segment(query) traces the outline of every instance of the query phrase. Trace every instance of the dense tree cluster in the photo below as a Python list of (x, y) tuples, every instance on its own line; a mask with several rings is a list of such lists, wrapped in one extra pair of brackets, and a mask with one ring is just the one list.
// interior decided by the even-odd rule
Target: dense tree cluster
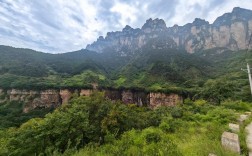
[[(148, 155), (185, 155), (186, 152), (192, 152), (188, 155), (204, 155), (212, 150), (217, 153), (223, 153), (227, 155), (234, 155), (220, 148), (217, 143), (222, 132), (226, 127), (224, 125), (236, 119), (235, 111), (247, 112), (250, 108), (249, 103), (228, 101), (218, 106), (210, 105), (206, 100), (198, 100), (194, 102), (186, 98), (184, 105), (179, 105), (175, 107), (161, 107), (154, 110), (144, 107), (138, 107), (135, 105), (125, 105), (118, 101), (112, 101), (105, 99), (103, 93), (98, 92), (88, 97), (78, 97), (74, 95), (69, 104), (63, 105), (47, 115), (43, 118), (33, 118), (19, 126), (0, 130), (0, 155), (53, 155), (91, 155), (137, 155), (141, 154)], [(184, 141), (188, 142), (193, 145), (192, 149), (187, 147)], [(209, 146), (207, 151), (202, 150), (204, 146)], [(213, 128), (210, 132), (206, 132), (209, 128)], [(202, 138), (205, 142), (198, 143)], [(179, 140), (183, 136), (185, 140)], [(193, 139), (199, 140), (195, 143)]]
[[(219, 140), (221, 134), (226, 128), (227, 123), (236, 121), (235, 113), (248, 111), (252, 108), (249, 103), (243, 101), (251, 101), (249, 87), (246, 73), (241, 72), (240, 68), (246, 65), (244, 61), (252, 55), (241, 51), (236, 53), (229, 51), (214, 49), (193, 54), (189, 54), (180, 50), (144, 48), (134, 57), (118, 56), (108, 50), (107, 54), (99, 54), (84, 50), (63, 54), (52, 55), (29, 50), (0, 46), (0, 89), (7, 89), (13, 88), (22, 89), (75, 88), (91, 88), (93, 83), (97, 83), (101, 87), (144, 89), (148, 91), (154, 91), (179, 93), (191, 98), (184, 100), (184, 105), (178, 105), (174, 107), (162, 107), (152, 110), (146, 107), (138, 107), (132, 104), (125, 105), (118, 101), (112, 101), (105, 99), (102, 93), (97, 93), (89, 97), (73, 97), (69, 104), (61, 106), (55, 110), (35, 110), (27, 114), (22, 112), (23, 103), (6, 101), (0, 105), (0, 155), (111, 155), (207, 155), (211, 153), (231, 156), (236, 154), (220, 148)], [(247, 153), (243, 139), (241, 143), (243, 153)], [(0, 100), (6, 98), (1, 94)]]

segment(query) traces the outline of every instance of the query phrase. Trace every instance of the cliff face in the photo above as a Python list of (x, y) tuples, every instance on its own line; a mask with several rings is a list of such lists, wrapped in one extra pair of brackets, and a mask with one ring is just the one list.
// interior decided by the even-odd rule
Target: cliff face
[[(73, 94), (77, 94), (79, 96), (89, 96), (92, 94), (93, 90), (88, 89), (74, 90), (65, 89), (61, 90), (54, 90), (34, 91), (20, 90), (14, 89), (5, 91), (0, 88), (0, 104), (6, 100), (13, 101), (24, 101), (25, 105), (22, 111), (27, 113), (31, 110), (38, 108), (54, 108), (59, 106), (62, 104), (67, 104), (71, 98)], [(142, 91), (120, 90), (101, 90), (105, 93), (105, 97), (114, 101), (119, 100), (126, 104), (135, 104), (139, 106), (146, 106), (152, 108), (163, 106), (174, 106), (182, 102), (182, 96), (175, 94), (153, 93), (147, 93)]]
[(72, 92), (71, 91), (67, 89), (60, 90), (60, 93), (59, 93), (62, 100), (62, 104), (67, 104), (70, 99), (72, 95)]
[(23, 109), (24, 112), (28, 112), (30, 110), (37, 108), (43, 108), (58, 107), (61, 103), (59, 92), (55, 90), (34, 91), (20, 90), (12, 89), (7, 91), (7, 99), (9, 99), (11, 101), (22, 101), (26, 104), (25, 105)]
[(0, 96), (5, 96), (0, 99), (0, 103), (7, 101), (7, 100), (12, 101), (21, 101), (25, 103), (25, 105), (23, 109), (23, 112), (28, 112), (31, 110), (38, 108), (54, 108), (59, 106), (62, 104), (67, 104), (70, 99), (72, 96), (72, 94), (76, 92), (79, 95), (86, 96), (91, 94), (86, 94), (91, 91), (82, 89), (80, 93), (78, 92), (80, 91), (76, 90), (72, 91), (67, 89), (59, 90), (54, 90), (34, 91), (20, 90), (14, 89), (5, 91), (2, 89), (0, 89)]
[(151, 93), (149, 94), (150, 100), (150, 107), (153, 108), (161, 106), (175, 106), (182, 103), (183, 102), (183, 98), (177, 94), (173, 94), (157, 93)]
[(231, 13), (227, 13), (222, 16), (218, 17), (213, 24), (201, 19), (196, 18), (193, 23), (189, 23), (183, 26), (173, 25), (175, 26), (167, 28), (165, 22), (161, 19), (157, 19), (153, 20), (151, 19), (147, 20), (145, 24), (140, 28), (134, 29), (127, 25), (122, 31), (113, 32), (109, 32), (105, 38), (101, 36), (97, 41), (92, 44), (87, 46), (86, 49), (98, 52), (114, 51), (121, 56), (132, 56), (135, 52), (139, 50), (141, 51), (143, 46), (148, 46), (148, 48), (159, 49), (169, 48), (178, 49), (183, 49), (190, 53), (193, 53), (197, 51), (218, 47), (227, 48), (233, 50), (246, 49), (249, 41), (250, 35), (252, 32), (252, 11), (240, 8), (234, 8)]
[(137, 91), (125, 90), (122, 91), (118, 90), (105, 90), (105, 97), (112, 100), (116, 101), (119, 100), (126, 104), (135, 104), (139, 106), (149, 106), (149, 100), (150, 102), (149, 95), (149, 94), (145, 92), (141, 91)]
[(99, 52), (100, 53), (109, 51), (116, 52), (116, 54), (120, 55), (121, 56), (130, 56), (134, 55), (136, 51), (141, 49), (143, 46), (147, 45), (151, 48), (155, 49), (172, 48), (177, 48), (177, 46), (174, 40), (170, 36), (166, 35), (167, 33), (167, 28), (165, 22), (161, 19), (154, 19), (156, 20), (148, 19), (141, 29), (137, 28), (138, 29), (134, 29), (127, 25), (122, 31), (113, 32), (109, 32), (105, 38), (101, 36), (97, 39), (97, 41), (90, 45), (87, 45), (86, 49), (93, 51)]
[(81, 89), (80, 94), (80, 96), (90, 96), (92, 94), (92, 90), (90, 89)]

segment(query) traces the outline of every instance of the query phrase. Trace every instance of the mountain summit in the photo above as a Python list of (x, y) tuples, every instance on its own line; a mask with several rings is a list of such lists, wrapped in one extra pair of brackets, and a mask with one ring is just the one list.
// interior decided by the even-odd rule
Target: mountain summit
[(203, 19), (196, 18), (193, 23), (189, 23), (182, 26), (175, 25), (172, 27), (167, 28), (164, 20), (160, 19), (148, 19), (141, 29), (134, 29), (127, 25), (122, 31), (113, 32), (109, 32), (105, 38), (99, 37), (93, 44), (87, 45), (86, 49), (98, 52), (100, 53), (108, 51), (112, 51), (122, 56), (131, 55), (145, 46), (158, 49), (166, 48), (181, 49), (185, 50), (189, 53), (193, 53), (198, 51), (203, 50), (219, 47), (226, 48), (232, 50), (237, 50), (246, 49), (249, 41), (250, 35), (252, 31), (252, 11), (243, 8), (235, 7), (231, 13), (226, 13), (218, 18), (211, 24)]

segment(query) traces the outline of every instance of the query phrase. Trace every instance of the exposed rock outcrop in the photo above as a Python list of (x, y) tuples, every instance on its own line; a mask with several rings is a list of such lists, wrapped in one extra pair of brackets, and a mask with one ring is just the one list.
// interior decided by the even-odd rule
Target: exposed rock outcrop
[(35, 91), (31, 91), (23, 90), (11, 89), (13, 90), (8, 90), (7, 93), (9, 96), (9, 100), (12, 101), (26, 101), (27, 103), (28, 99), (36, 98), (34, 97), (39, 96), (39, 92)]
[(227, 13), (217, 18), (212, 25), (202, 19), (196, 18), (193, 23), (189, 23), (183, 26), (173, 25), (175, 26), (167, 28), (164, 20), (160, 19), (148, 19), (141, 29), (134, 29), (127, 25), (122, 31), (113, 32), (109, 32), (105, 38), (101, 36), (97, 41), (92, 44), (87, 46), (86, 49), (94, 51), (99, 52), (113, 51), (121, 56), (132, 56), (137, 50), (141, 50), (144, 46), (148, 46), (148, 48), (158, 49), (171, 48), (179, 49), (183, 49), (190, 53), (193, 53), (197, 51), (219, 47), (227, 48), (232, 50), (236, 50), (245, 49), (249, 41), (250, 35), (252, 32), (252, 11), (236, 7), (231, 13)]
[(124, 91), (122, 93), (122, 102), (127, 104), (131, 104), (134, 103), (133, 98), (133, 92), (132, 92), (128, 90)]
[(38, 108), (54, 108), (59, 106), (60, 104), (61, 106), (61, 101), (59, 91), (55, 90), (47, 90), (39, 92), (38, 96), (33, 99), (27, 98), (29, 99), (25, 98), (26, 102), (27, 101), (25, 106), (23, 110), (25, 112), (29, 112), (31, 110)]
[(126, 104), (135, 104), (139, 106), (149, 106), (149, 97), (148, 93), (144, 92), (145, 91), (141, 91), (123, 90), (124, 91), (118, 90), (105, 90), (105, 97), (107, 97), (107, 98), (115, 101), (119, 100)]
[(150, 107), (153, 108), (161, 106), (175, 106), (179, 104), (182, 104), (183, 102), (183, 98), (177, 94), (172, 94), (174, 93), (169, 94), (161, 93), (151, 93), (149, 94), (150, 100)]
[(62, 100), (62, 104), (67, 104), (69, 101), (72, 95), (72, 92), (70, 90), (66, 89), (62, 89), (61, 91), (60, 89), (60, 96)]
[(122, 99), (122, 96), (121, 91), (117, 90), (104, 90), (105, 94), (105, 98), (109, 99), (113, 101), (117, 101)]
[[(57, 90), (51, 90), (35, 91), (21, 90), (13, 89), (5, 91), (0, 89), (0, 94), (6, 94), (5, 100), (14, 101), (24, 101), (25, 105), (22, 112), (28, 112), (31, 110), (38, 108), (54, 108), (59, 106), (62, 104), (67, 104), (72, 97), (73, 93), (79, 96), (90, 96), (94, 90), (89, 89), (71, 90), (67, 89)], [(123, 90), (100, 90), (105, 93), (105, 97), (114, 101), (121, 101), (126, 104), (135, 104), (139, 106), (146, 106), (152, 108), (163, 106), (174, 106), (182, 102), (182, 96), (176, 94), (154, 93), (148, 93), (143, 91)]]
[(93, 91), (90, 89), (81, 89), (80, 94), (80, 96), (90, 96), (91, 95)]

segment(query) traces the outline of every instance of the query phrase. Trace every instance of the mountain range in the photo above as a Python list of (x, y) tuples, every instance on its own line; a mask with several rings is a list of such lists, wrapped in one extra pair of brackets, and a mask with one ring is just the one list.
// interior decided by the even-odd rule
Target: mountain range
[(84, 49), (77, 51), (60, 54), (51, 54), (39, 52), (33, 50), (16, 48), (5, 46), (0, 46), (0, 88), (42, 89), (49, 88), (91, 88), (93, 83), (97, 83), (99, 87), (107, 87), (118, 88), (122, 87), (131, 88), (141, 88), (153, 90), (164, 90), (191, 89), (199, 91), (210, 79), (219, 79), (240, 85), (238, 92), (244, 92), (249, 96), (249, 90), (247, 77), (246, 73), (239, 69), (247, 66), (245, 60), (251, 57), (251, 53), (246, 52), (248, 47), (250, 50), (252, 45), (248, 46), (252, 30), (252, 11), (236, 7), (231, 13), (227, 13), (219, 17), (211, 24), (204, 20), (196, 18), (194, 22), (181, 26), (175, 25), (172, 27), (167, 28), (163, 19), (150, 19), (140, 28), (134, 29), (127, 25), (122, 31), (108, 32), (106, 37), (100, 37), (93, 43), (89, 45)]
[(165, 22), (161, 19), (148, 19), (141, 29), (139, 28), (134, 29), (127, 25), (122, 31), (108, 32), (105, 38), (101, 35), (93, 44), (87, 45), (86, 49), (97, 52), (114, 51), (122, 56), (129, 55), (134, 55), (135, 51), (140, 49), (147, 44), (150, 48), (157, 49), (163, 49), (168, 48), (177, 49), (181, 49), (185, 50), (189, 53), (194, 53), (199, 51), (204, 50), (210, 49), (218, 47), (223, 47), (227, 48), (231, 50), (237, 50), (246, 49), (252, 32), (252, 11), (250, 10), (235, 7), (231, 13), (226, 13), (215, 20), (212, 24), (202, 19), (197, 18), (191, 23), (186, 24), (183, 26), (174, 25), (173, 27), (167, 27)]
[[(250, 42), (252, 30), (252, 11), (240, 8), (234, 8), (232, 12), (217, 18), (213, 24), (201, 19), (197, 19), (192, 23), (181, 26), (175, 25), (169, 28), (162, 19), (150, 19), (140, 28), (134, 29), (127, 25), (122, 31), (108, 32), (106, 37), (100, 37), (93, 43), (81, 50), (59, 54), (44, 53), (32, 50), (0, 45), (0, 155), (24, 156), (31, 155), (148, 155), (170, 155), (174, 156), (191, 155), (223, 155), (227, 156), (238, 155), (248, 155), (249, 150), (246, 146), (246, 126), (251, 120), (252, 100), (247, 72), (242, 71), (241, 68), (246, 68), (247, 64), (252, 64), (252, 52)], [(230, 143), (237, 145), (234, 151)], [(238, 126), (242, 126), (239, 132), (236, 131)], [(235, 139), (229, 138), (230, 133)]]

